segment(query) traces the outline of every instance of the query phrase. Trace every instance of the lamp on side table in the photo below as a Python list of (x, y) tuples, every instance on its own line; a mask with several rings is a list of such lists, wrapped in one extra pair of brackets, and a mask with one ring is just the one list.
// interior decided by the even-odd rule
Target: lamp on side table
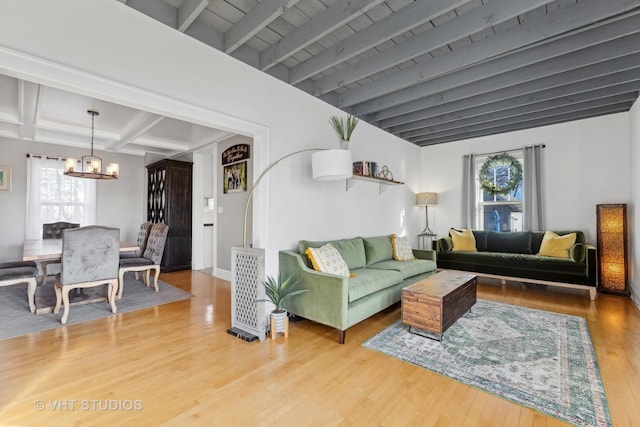
[[(425, 214), (426, 222), (425, 229), (418, 235), (420, 242), (426, 237), (433, 239), (436, 235), (430, 228), (428, 222), (428, 206), (437, 206), (437, 193), (433, 192), (422, 192), (416, 194), (416, 206), (425, 206)], [(420, 247), (424, 249), (424, 243)]]

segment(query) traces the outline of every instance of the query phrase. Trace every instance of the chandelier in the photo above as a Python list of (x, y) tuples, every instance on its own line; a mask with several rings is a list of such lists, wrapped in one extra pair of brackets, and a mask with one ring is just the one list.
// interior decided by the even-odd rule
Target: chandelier
[(78, 164), (78, 160), (73, 158), (67, 158), (65, 164), (65, 170), (64, 174), (74, 177), (97, 179), (117, 179), (119, 174), (119, 165), (116, 163), (109, 163), (107, 166), (106, 173), (102, 174), (102, 159), (94, 155), (94, 151), (93, 147), (94, 143), (94, 128), (95, 116), (99, 115), (98, 111), (88, 110), (87, 113), (92, 116), (91, 139), (91, 155), (82, 156), (81, 163), (81, 171), (76, 171)]

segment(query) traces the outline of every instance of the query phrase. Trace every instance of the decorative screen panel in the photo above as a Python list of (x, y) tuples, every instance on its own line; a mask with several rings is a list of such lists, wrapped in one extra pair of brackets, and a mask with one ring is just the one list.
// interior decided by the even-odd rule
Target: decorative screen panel
[(261, 341), (265, 339), (265, 330), (266, 324), (264, 303), (256, 303), (255, 300), (265, 298), (263, 282), (265, 278), (265, 254), (264, 249), (256, 248), (232, 247), (232, 254), (231, 310), (232, 322), (232, 327), (245, 331), (257, 336)]

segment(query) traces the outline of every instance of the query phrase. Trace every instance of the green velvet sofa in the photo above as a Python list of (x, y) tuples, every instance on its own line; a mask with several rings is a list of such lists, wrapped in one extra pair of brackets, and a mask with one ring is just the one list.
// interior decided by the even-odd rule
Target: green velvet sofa
[(480, 275), (502, 279), (504, 284), (506, 280), (512, 280), (588, 290), (591, 299), (596, 299), (597, 263), (596, 247), (586, 244), (584, 233), (580, 231), (566, 231), (556, 232), (559, 236), (576, 232), (576, 244), (569, 250), (570, 258), (559, 258), (536, 255), (539, 251), (545, 232), (504, 232), (472, 230), (476, 243), (477, 252), (467, 251), (452, 251), (452, 240), (449, 236), (434, 240), (433, 246), (437, 253), (438, 268), (473, 272)]
[[(363, 237), (331, 241), (313, 242), (304, 240), (300, 241), (297, 250), (283, 250), (279, 252), (279, 273), (285, 277), (291, 276), (301, 281), (300, 288), (311, 290), (288, 301), (287, 308), (294, 315), (338, 329), (338, 340), (342, 345), (345, 341), (346, 330), (357, 323), (400, 301), (402, 288), (436, 273), (436, 259), (434, 250), (413, 250), (416, 260), (402, 261), (394, 261), (391, 237), (387, 236)], [(353, 277), (347, 278), (314, 270), (305, 252), (308, 247), (314, 248), (322, 246), (327, 243), (332, 243), (344, 259)]]

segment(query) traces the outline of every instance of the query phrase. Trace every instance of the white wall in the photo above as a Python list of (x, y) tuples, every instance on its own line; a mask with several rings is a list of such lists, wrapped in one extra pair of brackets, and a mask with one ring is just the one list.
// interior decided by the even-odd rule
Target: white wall
[[(0, 223), (1, 248), (0, 261), (14, 261), (22, 259), (22, 251), (25, 234), (27, 167), (26, 153), (49, 155), (53, 157), (68, 156), (79, 158), (88, 152), (77, 148), (0, 138), (0, 165), (12, 167), (13, 183), (11, 192), (0, 192), (0, 209), (3, 214)], [(106, 161), (120, 163), (120, 177), (116, 180), (97, 181), (97, 224), (120, 228), (122, 240), (136, 242), (139, 226), (145, 220), (146, 180), (142, 157), (103, 152), (96, 153)]]
[[(259, 173), (272, 160), (299, 149), (337, 147), (338, 141), (327, 119), (340, 111), (325, 103), (114, 1), (61, 0), (54, 2), (24, 1), (3, 3), (3, 12), (0, 16), (0, 72), (67, 90), (205, 125), (233, 131), (253, 137), (255, 146), (254, 173)], [(414, 193), (419, 190), (420, 149), (363, 122), (355, 131), (352, 144), (355, 160), (372, 160), (389, 166), (397, 180), (406, 181), (408, 185), (392, 188), (380, 196), (375, 185), (359, 183), (347, 193), (342, 182), (314, 182), (310, 176), (310, 157), (305, 155), (292, 157), (275, 168), (254, 196), (254, 245), (266, 248), (268, 274), (277, 271), (277, 250), (294, 246), (298, 239), (324, 239), (395, 232), (414, 236), (420, 229), (421, 211), (414, 206)]]
[(543, 154), (543, 184), (545, 199), (546, 228), (552, 230), (578, 229), (585, 232), (587, 241), (596, 244), (596, 204), (609, 203), (627, 203), (631, 202), (630, 167), (629, 157), (630, 147), (629, 112), (503, 134), (426, 147), (422, 149), (423, 170), (422, 187), (426, 191), (438, 191), (438, 204), (435, 208), (435, 226), (439, 235), (447, 235), (449, 227), (461, 225), (462, 154), (477, 154), (518, 148), (536, 144), (546, 144)]
[(640, 306), (640, 280), (638, 276), (640, 269), (640, 235), (637, 231), (637, 224), (640, 224), (640, 210), (636, 208), (638, 199), (640, 201), (640, 172), (637, 165), (640, 165), (640, 102), (636, 101), (629, 112), (629, 121), (631, 152), (629, 157), (631, 166), (630, 176), (631, 188), (631, 201), (628, 207), (628, 220), (630, 263), (630, 280), (632, 297), (636, 304)]

